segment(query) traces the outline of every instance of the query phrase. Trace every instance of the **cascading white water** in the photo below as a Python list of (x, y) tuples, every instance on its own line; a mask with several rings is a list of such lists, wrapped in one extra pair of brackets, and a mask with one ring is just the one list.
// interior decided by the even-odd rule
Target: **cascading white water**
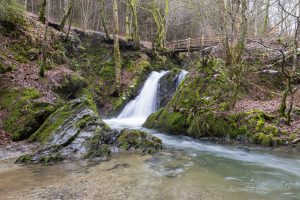
[(178, 87), (183, 80), (184, 80), (188, 73), (189, 72), (185, 70), (181, 70), (181, 72), (178, 77), (177, 80), (176, 86)]
[(156, 111), (157, 107), (156, 103), (158, 86), (159, 86), (159, 82), (160, 78), (164, 76), (167, 72), (165, 71), (161, 71), (163, 72), (152, 72), (148, 79), (146, 81), (142, 89), (140, 94), (134, 100), (127, 104), (123, 111), (121, 113), (118, 117), (118, 119), (121, 119), (133, 117), (147, 118), (150, 114)]
[(159, 81), (168, 71), (155, 72), (154, 70), (146, 81), (139, 95), (133, 100), (126, 105), (126, 106), (117, 118), (108, 120), (105, 120), (105, 122), (114, 128), (139, 127), (145, 122), (148, 116), (157, 110), (157, 93), (159, 85)]

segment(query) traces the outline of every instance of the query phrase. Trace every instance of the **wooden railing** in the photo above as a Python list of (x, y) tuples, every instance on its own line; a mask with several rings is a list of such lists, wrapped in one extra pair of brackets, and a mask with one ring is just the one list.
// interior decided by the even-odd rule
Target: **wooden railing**
[(182, 40), (176, 40), (169, 42), (166, 43), (166, 47), (171, 50), (176, 51), (188, 52), (189, 51), (200, 50), (206, 47), (213, 46), (218, 44), (221, 42), (221, 38), (210, 38), (200, 37), (202, 38), (198, 38), (192, 39), (190, 38)]

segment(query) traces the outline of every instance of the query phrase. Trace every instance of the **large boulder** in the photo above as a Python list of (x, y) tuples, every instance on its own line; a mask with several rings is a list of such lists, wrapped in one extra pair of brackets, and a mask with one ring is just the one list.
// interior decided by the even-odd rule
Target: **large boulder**
[(59, 109), (48, 118), (38, 131), (33, 134), (30, 138), (31, 141), (39, 141), (44, 145), (35, 153), (31, 155), (26, 155), (21, 157), (16, 161), (19, 163), (43, 163), (54, 162), (66, 159), (73, 159), (90, 158), (103, 159), (110, 155), (110, 151), (109, 144), (113, 144), (117, 132), (113, 130), (101, 120), (98, 114), (94, 103), (89, 94), (88, 93), (80, 98), (71, 101)]

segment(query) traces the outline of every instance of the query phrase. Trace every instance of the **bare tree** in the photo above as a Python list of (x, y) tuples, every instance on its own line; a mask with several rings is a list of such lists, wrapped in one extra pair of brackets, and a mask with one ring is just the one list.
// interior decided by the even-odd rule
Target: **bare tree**
[(60, 30), (63, 30), (65, 26), (65, 24), (67, 20), (70, 16), (72, 12), (74, 5), (74, 0), (70, 0), (69, 3), (68, 8), (60, 23)]
[(42, 3), (40, 4), (39, 19), (40, 22), (45, 23), (46, 19), (46, 15), (45, 17), (46, 12), (47, 0), (42, 0)]
[(115, 68), (115, 87), (114, 94), (117, 96), (119, 96), (121, 87), (121, 58), (119, 46), (119, 31), (118, 12), (118, 2), (119, 1), (115, 0), (113, 2), (113, 9), (114, 27), (114, 50)]

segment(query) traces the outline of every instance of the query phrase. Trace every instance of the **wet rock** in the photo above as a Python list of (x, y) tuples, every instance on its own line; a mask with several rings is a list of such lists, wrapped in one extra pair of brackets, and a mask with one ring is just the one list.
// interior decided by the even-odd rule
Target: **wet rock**
[(30, 141), (39, 141), (43, 143), (42, 147), (35, 153), (31, 155), (27, 155), (20, 157), (17, 161), (17, 163), (44, 163), (55, 162), (67, 159), (81, 159), (85, 158), (104, 159), (110, 155), (110, 151), (109, 144), (113, 143), (117, 134), (115, 131), (114, 131), (101, 120), (98, 114), (94, 103), (89, 95), (85, 95), (82, 97), (71, 101), (51, 115), (35, 134), (30, 137)]
[(180, 73), (180, 69), (176, 69), (169, 72), (160, 79), (159, 83), (159, 87), (157, 103), (159, 109), (160, 108), (165, 107), (167, 104), (171, 99), (173, 95), (176, 90), (177, 86), (177, 80)]
[(150, 154), (155, 153), (162, 149), (162, 141), (158, 138), (148, 133), (142, 131), (125, 129), (121, 131), (116, 143), (119, 148), (126, 150), (132, 150), (147, 154)]

